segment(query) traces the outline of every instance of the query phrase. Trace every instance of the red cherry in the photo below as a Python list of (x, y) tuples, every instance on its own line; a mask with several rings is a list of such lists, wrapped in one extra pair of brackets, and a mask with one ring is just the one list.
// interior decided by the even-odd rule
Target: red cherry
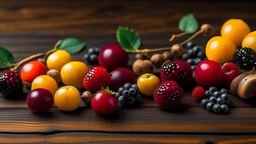
[(238, 67), (235, 63), (229, 62), (225, 63), (224, 63), (221, 68), (222, 68), (223, 76), (223, 81), (226, 88), (230, 88), (230, 85), (234, 78), (235, 79), (239, 74), (240, 76), (240, 72)]
[(32, 83), (33, 80), (37, 77), (41, 75), (45, 75), (47, 72), (47, 68), (42, 62), (38, 61), (32, 61), (30, 62), (25, 64), (22, 68), (20, 74), (22, 80), (28, 83)]
[(137, 82), (137, 78), (134, 72), (131, 70), (127, 68), (120, 67), (118, 68), (117, 68), (110, 73), (111, 76), (110, 89), (114, 91), (117, 91), (119, 87), (123, 86), (125, 83), (129, 83), (134, 84)]
[(200, 86), (197, 86), (193, 89), (192, 94), (193, 99), (197, 100), (195, 101), (200, 101), (204, 98), (205, 94), (205, 92), (204, 88)]
[(195, 77), (197, 84), (205, 88), (209, 88), (210, 86), (219, 87), (222, 85), (223, 78), (223, 74), (220, 66), (217, 62), (210, 60), (202, 60), (197, 66), (195, 70)]
[(27, 97), (26, 101), (29, 108), (33, 111), (38, 113), (41, 112), (46, 112), (50, 110), (53, 106), (54, 103), (53, 98), (53, 97), (50, 91), (49, 91), (45, 89), (40, 88), (36, 89), (30, 92)]
[(109, 71), (111, 71), (116, 68), (121, 67), (126, 67), (129, 60), (128, 54), (126, 52), (119, 44), (108, 44), (101, 48), (100, 53), (99, 51), (98, 59), (99, 65), (104, 67)]
[(92, 110), (97, 114), (102, 115), (107, 115), (112, 113), (117, 110), (118, 106), (118, 100), (115, 95), (105, 91), (100, 91), (92, 98), (91, 103)]

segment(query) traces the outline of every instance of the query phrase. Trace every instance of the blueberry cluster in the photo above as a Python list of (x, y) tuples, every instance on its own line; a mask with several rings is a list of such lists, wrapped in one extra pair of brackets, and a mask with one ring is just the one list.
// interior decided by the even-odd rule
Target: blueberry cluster
[(228, 93), (227, 89), (223, 88), (219, 90), (215, 87), (210, 87), (209, 89), (205, 91), (205, 94), (206, 98), (202, 99), (201, 102), (201, 106), (205, 109), (210, 112), (219, 113), (228, 113), (229, 111), (230, 102)]
[(202, 60), (206, 58), (205, 54), (202, 47), (203, 46), (197, 45), (193, 42), (191, 41), (186, 44), (185, 49), (186, 49), (184, 54), (182, 55), (182, 59), (187, 61), (191, 66), (192, 70), (195, 70), (197, 64)]
[(89, 64), (95, 65), (98, 64), (98, 57), (100, 50), (100, 48), (96, 47), (92, 47), (94, 48), (89, 48), (87, 51), (84, 56), (84, 60)]
[(120, 104), (120, 105), (125, 106), (134, 106), (140, 104), (142, 100), (142, 97), (138, 88), (136, 84), (125, 83), (122, 87), (119, 87), (118, 92), (117, 90), (116, 95)]

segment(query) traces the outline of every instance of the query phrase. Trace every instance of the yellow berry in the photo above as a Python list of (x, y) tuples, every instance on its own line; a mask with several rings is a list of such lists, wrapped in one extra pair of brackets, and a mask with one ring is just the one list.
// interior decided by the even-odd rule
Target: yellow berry
[(222, 63), (233, 61), (234, 59), (234, 55), (237, 49), (234, 43), (228, 39), (221, 36), (215, 36), (208, 41), (206, 45), (205, 51), (207, 59), (215, 61), (219, 63), (220, 64), (224, 64)]
[(60, 71), (63, 66), (67, 63), (71, 61), (72, 59), (71, 55), (66, 51), (64, 50), (58, 50), (50, 54), (47, 58), (46, 62), (48, 69), (55, 69), (59, 71)]
[(153, 96), (154, 89), (160, 84), (160, 79), (156, 76), (154, 74), (148, 73), (146, 73), (142, 75), (138, 78), (137, 83), (137, 85), (141, 93), (145, 95), (146, 96)]
[(243, 39), (242, 46), (243, 47), (252, 48), (256, 53), (256, 31), (254, 31), (250, 33)]
[(66, 85), (68, 85), (76, 87), (78, 89), (82, 89), (83, 87), (83, 80), (84, 76), (88, 73), (89, 68), (88, 67), (85, 63), (78, 61), (71, 61), (63, 66), (61, 70), (61, 76), (62, 82)]
[(245, 22), (241, 19), (229, 19), (222, 25), (221, 30), (221, 36), (222, 36), (234, 42), (237, 47), (241, 46), (242, 44), (242, 42), (245, 36), (251, 32), (250, 28), (246, 22)]
[(54, 101), (57, 108), (63, 111), (72, 111), (78, 108), (81, 102), (80, 94), (77, 88), (76, 88), (72, 86), (64, 86), (60, 88), (56, 91), (56, 92), (54, 96)]
[(57, 83), (51, 76), (47, 75), (41, 75), (37, 77), (32, 81), (31, 90), (31, 91), (38, 88), (42, 88), (47, 90), (51, 92), (53, 96), (58, 88), (58, 84)]

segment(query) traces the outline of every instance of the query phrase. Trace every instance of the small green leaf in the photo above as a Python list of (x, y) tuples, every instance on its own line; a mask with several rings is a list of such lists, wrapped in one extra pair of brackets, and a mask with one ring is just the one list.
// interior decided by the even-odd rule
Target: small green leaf
[(197, 31), (199, 26), (198, 27), (198, 22), (194, 15), (195, 14), (189, 13), (191, 14), (188, 14), (182, 17), (179, 22), (179, 29), (184, 32), (191, 33), (193, 33)]
[(66, 38), (62, 40), (61, 41), (60, 43), (57, 47), (57, 49), (65, 50), (71, 54), (75, 54), (79, 52), (84, 49), (86, 44), (84, 44), (86, 43), (78, 39), (73, 37), (68, 37), (70, 38)]
[(116, 33), (116, 37), (119, 44), (123, 47), (126, 52), (135, 52), (139, 47), (140, 49), (141, 43), (142, 45), (141, 39), (137, 33), (133, 30), (126, 27), (119, 26)]
[(15, 64), (14, 56), (13, 56), (11, 52), (6, 49), (2, 47), (0, 47), (0, 69), (5, 69), (13, 67)]

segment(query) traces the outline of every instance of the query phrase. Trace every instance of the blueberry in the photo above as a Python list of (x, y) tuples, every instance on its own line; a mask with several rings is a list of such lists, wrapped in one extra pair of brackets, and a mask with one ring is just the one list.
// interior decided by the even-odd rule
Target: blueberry
[(124, 87), (119, 87), (118, 92), (122, 93), (124, 91)]
[(209, 101), (209, 99), (202, 99), (200, 104), (202, 104), (200, 105), (204, 108), (206, 108), (206, 106)]
[(220, 107), (222, 113), (227, 113), (229, 110), (228, 106), (224, 104), (223, 103)]
[(213, 109), (214, 103), (212, 102), (208, 102), (206, 105), (206, 108), (210, 113)]
[(98, 62), (98, 58), (96, 54), (91, 54), (89, 58), (91, 62), (91, 63), (96, 64)]
[(137, 85), (136, 84), (132, 84), (132, 86), (131, 87), (136, 89), (138, 91), (139, 90)]
[(216, 87), (210, 87), (209, 90), (210, 91), (213, 93), (218, 90), (217, 89)]
[(218, 104), (224, 104), (225, 103), (225, 99), (221, 98), (223, 97), (218, 97), (216, 101)]
[(194, 58), (196, 54), (197, 53), (193, 53), (195, 52), (191, 49), (190, 48), (187, 52), (190, 58)]
[(189, 55), (190, 54), (184, 53), (182, 56), (183, 61), (184, 60), (188, 60), (190, 58)]
[(89, 61), (89, 59), (90, 55), (87, 53), (85, 53), (84, 56), (84, 60)]
[(137, 94), (135, 95), (134, 96), (135, 99), (138, 103), (142, 101), (142, 96), (139, 94)]
[(124, 96), (120, 96), (119, 98), (118, 96), (118, 101), (122, 106), (125, 102), (125, 100)]
[(138, 92), (137, 91), (136, 89), (131, 87), (129, 90), (129, 92), (133, 95), (134, 95)]
[(205, 92), (205, 96), (208, 98), (212, 96), (212, 92), (210, 90), (206, 90)]
[(114, 94), (118, 97), (120, 97), (122, 94), (122, 92), (117, 92)]
[(220, 88), (220, 93), (223, 94), (228, 92), (227, 89), (223, 88), (221, 90)]
[(130, 96), (130, 92), (128, 90), (124, 90), (122, 93), (123, 96), (126, 97)]
[(195, 57), (194, 62), (196, 65), (200, 63), (201, 61), (201, 59), (200, 58), (196, 58)]
[(221, 98), (222, 98), (226, 100), (228, 99), (229, 95), (226, 93), (222, 93), (224, 94), (221, 94)]
[(195, 46), (191, 49), (196, 53), (197, 53), (201, 50), (200, 46)]
[(94, 48), (95, 55), (96, 53), (98, 55), (100, 51), (100, 48), (96, 47), (97, 48)]
[(94, 54), (95, 53), (94, 48), (89, 48), (87, 52), (89, 53), (87, 54)]
[(196, 65), (192, 65), (191, 68), (194, 72), (196, 68)]
[(203, 59), (205, 58), (205, 56), (204, 52), (200, 51), (197, 53), (197, 57)]
[(189, 65), (194, 65), (195, 63), (193, 59), (191, 58), (187, 60), (187, 63), (191, 64)]
[(214, 91), (213, 94), (213, 96), (217, 98), (218, 97), (221, 95), (219, 91)]
[(216, 97), (213, 96), (209, 98), (209, 102), (210, 101), (214, 103), (216, 103), (216, 99), (217, 101)]
[(132, 105), (135, 104), (135, 98), (133, 97), (129, 97), (128, 100), (128, 104)]
[(219, 113), (221, 110), (221, 105), (219, 104), (214, 104), (213, 109), (214, 112)]
[(187, 48), (191, 48), (196, 45), (195, 44), (193, 41), (192, 41), (191, 41), (187, 43), (186, 46)]
[(125, 83), (124, 86), (124, 88), (128, 90), (128, 89), (132, 87), (133, 86), (129, 83)]

